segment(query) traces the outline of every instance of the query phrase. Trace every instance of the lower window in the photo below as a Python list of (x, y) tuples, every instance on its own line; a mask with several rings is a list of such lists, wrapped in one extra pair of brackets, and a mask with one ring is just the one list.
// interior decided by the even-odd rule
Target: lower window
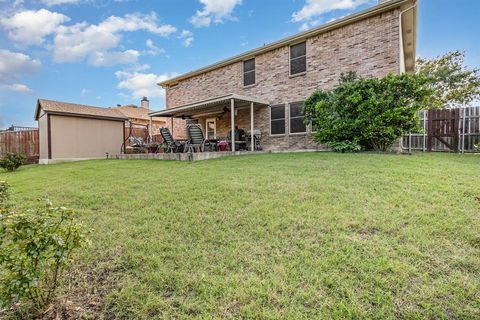
[(304, 121), (303, 106), (303, 102), (295, 102), (290, 104), (290, 119), (289, 117), (290, 123), (290, 133), (306, 133), (307, 129), (307, 127)]
[(275, 106), (271, 106), (270, 109), (270, 131), (271, 135), (276, 135), (285, 134), (285, 105), (279, 105)]

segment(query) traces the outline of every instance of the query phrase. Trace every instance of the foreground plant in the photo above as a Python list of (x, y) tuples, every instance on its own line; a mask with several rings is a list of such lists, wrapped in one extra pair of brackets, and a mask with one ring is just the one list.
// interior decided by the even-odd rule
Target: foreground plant
[(18, 302), (28, 301), (36, 312), (42, 312), (54, 298), (63, 270), (70, 260), (74, 251), (87, 243), (82, 227), (74, 219), (74, 211), (61, 207), (53, 207), (49, 201), (45, 199), (45, 205), (38, 209), (22, 212), (14, 212), (8, 208), (8, 184), (0, 183), (1, 202), (0, 225), (0, 307), (7, 308)]

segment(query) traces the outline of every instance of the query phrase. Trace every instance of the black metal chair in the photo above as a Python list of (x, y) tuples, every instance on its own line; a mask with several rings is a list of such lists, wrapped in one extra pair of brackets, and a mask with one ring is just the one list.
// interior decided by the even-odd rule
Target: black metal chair
[[(235, 150), (238, 151), (243, 150), (247, 150), (247, 142), (245, 130), (236, 128), (235, 131)], [(228, 139), (230, 149), (232, 148), (231, 143), (231, 131), (229, 131), (227, 135), (227, 141)]]
[(163, 127), (161, 128), (160, 129), (160, 133), (164, 142), (164, 152), (166, 153), (170, 153), (170, 152), (174, 153), (179, 152), (183, 152), (183, 149), (184, 145), (180, 142), (175, 140), (171, 134), (168, 128)]
[(188, 140), (184, 150), (186, 152), (204, 152), (205, 148), (209, 148), (211, 152), (214, 151), (216, 147), (215, 143), (205, 139), (203, 132), (201, 128), (198, 124), (191, 124), (187, 126), (187, 130)]

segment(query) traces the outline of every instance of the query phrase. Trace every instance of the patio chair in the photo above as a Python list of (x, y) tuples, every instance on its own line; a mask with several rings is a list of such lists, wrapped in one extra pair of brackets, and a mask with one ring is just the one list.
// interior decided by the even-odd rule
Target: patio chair
[(164, 152), (167, 153), (172, 153), (181, 152), (183, 151), (183, 147), (184, 145), (180, 142), (175, 140), (171, 134), (169, 129), (164, 127), (160, 128), (160, 133), (164, 142)]
[(201, 128), (198, 124), (191, 124), (187, 126), (187, 132), (188, 140), (184, 152), (204, 152), (206, 147), (210, 149), (210, 151), (214, 151), (216, 144), (206, 139), (205, 138), (203, 132)]

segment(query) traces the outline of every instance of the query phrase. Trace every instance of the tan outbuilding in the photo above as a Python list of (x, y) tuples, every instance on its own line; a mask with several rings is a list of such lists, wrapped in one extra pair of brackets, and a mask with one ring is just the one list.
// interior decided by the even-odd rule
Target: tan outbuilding
[(38, 99), (35, 118), (38, 122), (39, 129), (40, 151), (39, 164), (45, 164), (66, 161), (72, 161), (105, 158), (107, 154), (112, 155), (120, 154), (122, 144), (125, 139), (124, 123), (128, 118), (117, 110), (110, 108), (102, 108), (42, 99)]

